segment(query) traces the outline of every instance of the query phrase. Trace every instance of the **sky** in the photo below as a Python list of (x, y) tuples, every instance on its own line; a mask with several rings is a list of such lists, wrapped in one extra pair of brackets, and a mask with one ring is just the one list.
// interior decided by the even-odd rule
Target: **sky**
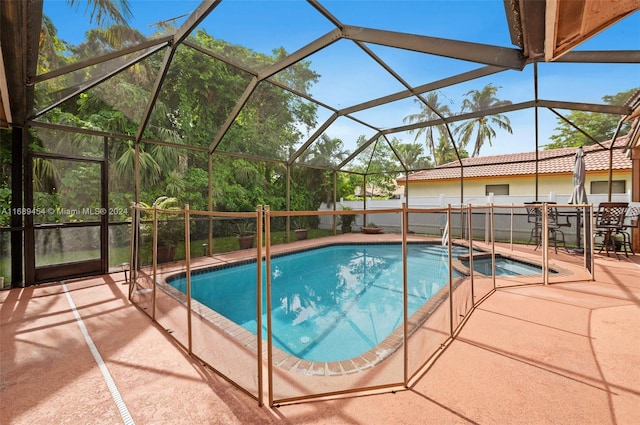
[[(321, 4), (343, 24), (512, 48), (502, 0), (424, 0), (402, 1), (364, 0), (321, 0)], [(202, 22), (201, 27), (214, 37), (267, 54), (279, 46), (293, 52), (334, 29), (333, 25), (306, 2), (299, 0), (225, 0)], [(321, 75), (320, 81), (310, 89), (313, 97), (336, 108), (342, 108), (404, 90), (404, 86), (392, 77), (351, 41), (341, 40), (307, 58), (311, 63), (311, 68)], [(601, 103), (602, 96), (640, 87), (640, 65), (542, 64), (538, 66), (540, 99)], [(396, 70), (409, 85), (417, 86), (483, 66), (479, 64), (368, 44), (372, 51)], [(439, 99), (454, 112), (459, 112), (464, 94), (490, 83), (500, 87), (496, 97), (517, 103), (534, 99), (533, 66), (528, 66), (522, 71), (503, 72), (473, 82), (438, 90)], [(198, 5), (200, 1), (148, 0), (129, 0), (133, 15), (130, 24), (146, 35), (151, 35), (156, 28), (155, 23), (175, 18), (179, 26)], [(491, 147), (484, 145), (481, 155), (489, 155), (531, 151), (535, 150), (535, 130), (533, 109), (507, 114), (515, 134), (498, 131)], [(65, 0), (44, 0), (44, 13), (51, 18), (58, 29), (58, 36), (74, 45), (81, 42), (86, 31), (96, 25), (90, 22), (90, 12), (83, 4), (72, 9)], [(636, 13), (579, 46), (576, 50), (640, 50), (640, 13)], [(358, 118), (382, 128), (403, 126), (403, 118), (418, 111), (410, 99), (356, 114)], [(360, 135), (372, 136), (375, 132), (342, 117), (326, 130), (328, 136), (341, 138), (349, 150), (355, 149), (355, 140)], [(558, 118), (549, 111), (540, 110), (539, 141), (544, 146), (557, 124)], [(394, 136), (405, 142), (413, 142), (414, 134), (398, 133)], [(329, 116), (331, 112), (319, 108), (319, 125)]]

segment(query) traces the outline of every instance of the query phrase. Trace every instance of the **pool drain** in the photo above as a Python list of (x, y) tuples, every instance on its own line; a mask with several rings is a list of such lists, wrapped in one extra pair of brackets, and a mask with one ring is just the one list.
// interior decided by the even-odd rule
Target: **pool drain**
[(300, 341), (304, 344), (308, 344), (311, 340), (311, 338), (307, 336), (302, 336), (300, 339)]

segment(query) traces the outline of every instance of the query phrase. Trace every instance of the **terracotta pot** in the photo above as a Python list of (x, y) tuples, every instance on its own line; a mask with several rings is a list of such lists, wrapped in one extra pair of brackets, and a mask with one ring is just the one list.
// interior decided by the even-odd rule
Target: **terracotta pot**
[(382, 232), (383, 228), (379, 227), (362, 227), (362, 232), (366, 234), (378, 234)]
[(249, 249), (253, 247), (254, 243), (254, 235), (250, 235), (246, 236), (239, 236), (237, 237), (240, 249)]
[(161, 246), (157, 248), (157, 263), (165, 263), (173, 261), (175, 254), (175, 246)]
[(296, 229), (295, 231), (296, 239), (299, 240), (303, 240), (307, 239), (308, 235), (308, 229)]

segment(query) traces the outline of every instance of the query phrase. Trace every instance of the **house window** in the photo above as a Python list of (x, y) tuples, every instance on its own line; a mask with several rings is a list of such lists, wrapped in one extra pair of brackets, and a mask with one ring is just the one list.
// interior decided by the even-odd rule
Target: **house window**
[[(591, 194), (608, 194), (608, 181), (591, 181)], [(612, 182), (612, 193), (626, 193), (626, 180), (616, 180)]]
[(509, 195), (509, 185), (507, 184), (499, 184), (495, 185), (487, 185), (485, 186), (485, 190), (487, 197), (491, 192), (495, 195)]

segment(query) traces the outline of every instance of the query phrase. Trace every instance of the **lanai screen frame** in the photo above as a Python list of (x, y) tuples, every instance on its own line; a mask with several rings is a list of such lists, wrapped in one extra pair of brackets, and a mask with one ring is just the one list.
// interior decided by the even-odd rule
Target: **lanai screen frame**
[[(253, 160), (255, 156), (218, 151), (218, 146), (255, 88), (262, 81), (268, 82), (331, 111), (332, 115), (286, 160), (267, 158), (259, 159), (281, 163), (288, 171), (292, 165), (324, 169), (328, 171), (360, 174), (365, 182), (368, 174), (349, 170), (348, 165), (372, 144), (380, 141), (388, 144), (402, 168), (388, 171), (395, 174), (419, 171), (406, 166), (388, 138), (395, 133), (433, 126), (444, 125), (457, 154), (461, 169), (460, 188), (462, 201), (464, 197), (464, 171), (450, 125), (456, 122), (488, 115), (531, 109), (536, 111), (536, 129), (538, 108), (545, 108), (567, 121), (556, 109), (614, 114), (624, 118), (632, 115), (638, 102), (621, 105), (590, 104), (540, 99), (537, 92), (537, 64), (545, 59), (537, 55), (526, 57), (524, 48), (510, 48), (346, 25), (335, 17), (317, 0), (307, 2), (336, 28), (316, 39), (264, 70), (256, 72), (230, 59), (190, 42), (187, 36), (223, 1), (219, 0), (207, 0), (202, 2), (183, 24), (172, 34), (65, 67), (40, 75), (27, 75), (25, 90), (27, 100), (32, 97), (35, 84), (136, 52), (148, 51), (126, 66), (130, 66), (150, 55), (164, 50), (164, 61), (154, 85), (152, 93), (135, 136), (126, 136), (38, 122), (37, 118), (76, 95), (123, 71), (124, 67), (111, 72), (41, 110), (29, 113), (29, 100), (25, 102), (25, 119), (23, 124), (16, 115), (14, 134), (25, 145), (26, 133), (20, 126), (49, 128), (133, 141), (136, 148), (136, 162), (139, 163), (139, 147), (141, 143), (160, 144), (188, 150), (201, 150), (193, 146), (177, 145), (164, 141), (143, 139), (143, 134), (169, 66), (178, 46), (184, 45), (252, 75), (252, 80), (211, 142), (207, 151), (211, 163), (215, 155), (229, 155)], [(395, 93), (343, 108), (339, 108), (320, 102), (308, 95), (280, 84), (271, 76), (342, 39), (351, 41), (394, 77), (406, 89)], [(533, 100), (465, 114), (445, 116), (432, 107), (424, 97), (424, 93), (508, 70), (522, 70), (528, 66), (534, 66), (535, 95)], [(469, 61), (478, 64), (479, 68), (418, 86), (411, 86), (394, 69), (367, 47), (367, 43), (376, 44)], [(335, 120), (342, 117), (351, 120), (371, 129), (376, 133), (337, 166), (308, 165), (297, 160), (305, 151)], [(440, 117), (436, 120), (389, 128), (382, 128), (355, 117), (354, 113), (409, 97), (417, 99)], [(560, 63), (640, 63), (640, 51), (570, 51), (555, 60)], [(135, 200), (140, 201), (140, 174), (136, 173)], [(26, 68), (32, 68), (34, 50), (32, 46)], [(29, 10), (34, 18), (39, 18), (43, 12)], [(209, 198), (211, 207), (211, 171), (209, 177)], [(24, 177), (29, 179), (29, 170), (24, 170)], [(536, 152), (540, 148), (536, 133)], [(287, 187), (287, 201), (291, 197)], [(12, 242), (12, 247), (17, 248), (17, 242)], [(37, 1), (31, 5), (37, 10)], [(536, 172), (536, 199), (538, 174)], [(19, 226), (25, 232), (21, 222)]]

